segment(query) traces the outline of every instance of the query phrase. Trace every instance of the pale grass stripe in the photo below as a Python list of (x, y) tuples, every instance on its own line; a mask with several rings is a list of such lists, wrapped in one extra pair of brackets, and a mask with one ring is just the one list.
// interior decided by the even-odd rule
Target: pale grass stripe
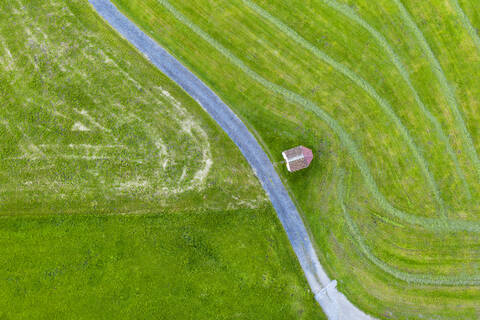
[(459, 109), (454, 91), (450, 85), (440, 64), (427, 41), (410, 14), (400, 0), (393, 0), (399, 9), (400, 10), (402, 19), (412, 31), (419, 42), (423, 51), (432, 65), (432, 69), (440, 83), (449, 106), (453, 113), (455, 118), (456, 124), (461, 134), (466, 145), (467, 152), (480, 178), (480, 161), (472, 139), (464, 121), (463, 117)]
[(369, 261), (379, 268), (397, 279), (410, 283), (427, 285), (448, 286), (476, 286), (480, 285), (480, 275), (469, 275), (465, 274), (451, 275), (444, 275), (418, 274), (406, 272), (393, 267), (381, 260), (373, 254), (368, 246), (365, 242), (357, 226), (348, 213), (344, 201), (344, 172), (339, 172), (340, 180), (338, 184), (338, 197), (344, 218), (352, 236), (352, 241), (355, 242), (362, 253)]
[(351, 8), (334, 0), (322, 0), (325, 4), (359, 25), (369, 32), (381, 47), (383, 47), (410, 90), (412, 92), (414, 99), (427, 118), (433, 125), (439, 139), (445, 144), (446, 152), (452, 160), (455, 166), (456, 171), (462, 183), (465, 192), (469, 199), (471, 198), (470, 186), (466, 180), (465, 175), (459, 163), (458, 158), (455, 153), (448, 138), (443, 129), (441, 124), (438, 120), (429, 110), (424, 103), (412, 82), (408, 71), (398, 55), (386, 39), (377, 29), (373, 27)]
[(450, 0), (452, 3), (464, 26), (468, 32), (478, 50), (480, 51), (480, 38), (476, 30), (471, 23), (468, 17), (463, 10), (460, 5), (458, 1), (459, 0)]

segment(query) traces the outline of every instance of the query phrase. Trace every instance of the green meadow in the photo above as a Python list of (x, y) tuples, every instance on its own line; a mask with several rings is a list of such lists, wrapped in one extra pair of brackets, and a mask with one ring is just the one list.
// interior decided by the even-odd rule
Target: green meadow
[(97, 213), (147, 213), (160, 207), (170, 211), (252, 208), (265, 205), (266, 198), (248, 165), (235, 146), (194, 100), (149, 64), (143, 56), (109, 29), (88, 5), (81, 2), (41, 1), (27, 1), (23, 3), (8, 2), (2, 3), (0, 33), (0, 86), (2, 101), (0, 132), (0, 214)]
[(256, 319), (260, 314), (272, 319), (323, 318), (277, 217), (252, 170), (233, 143), (195, 101), (162, 74), (97, 16), (87, 1), (31, 0), (0, 2), (0, 319)]
[(478, 76), (480, 69), (480, 6), (476, 1), (456, 0), (415, 1), (411, 0), (301, 0), (278, 1), (256, 0), (177, 0), (113, 0), (119, 8), (209, 85), (242, 119), (257, 136), (274, 163), (282, 160), (281, 151), (302, 144), (314, 150), (315, 158), (309, 169), (291, 175), (280, 163), (278, 168), (311, 231), (322, 263), (331, 277), (338, 280), (340, 290), (361, 309), (381, 319), (474, 319), (480, 316), (480, 260), (478, 236), (480, 232), (480, 113)]
[(256, 319), (324, 319), (308, 288), (297, 262), (273, 210), (269, 207), (262, 209), (244, 209), (220, 212), (195, 212), (174, 213), (154, 212), (150, 215), (97, 216), (71, 215), (44, 217), (17, 217), (0, 220), (0, 239), (2, 243), (2, 258), (0, 265), (0, 318), (5, 319)]

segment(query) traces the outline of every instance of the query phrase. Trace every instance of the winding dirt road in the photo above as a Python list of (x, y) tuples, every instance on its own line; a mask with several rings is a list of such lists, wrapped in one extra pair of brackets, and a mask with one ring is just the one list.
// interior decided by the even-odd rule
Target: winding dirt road
[(347, 300), (345, 296), (336, 289), (336, 281), (331, 281), (321, 266), (303, 222), (296, 208), (269, 159), (255, 138), (241, 121), (221, 99), (198, 78), (151, 38), (144, 33), (126, 17), (108, 0), (88, 0), (100, 16), (142, 53), (160, 70), (180, 86), (203, 107), (206, 112), (218, 123), (238, 147), (251, 166), (271, 201), (284, 228), (313, 293), (316, 299), (330, 320), (370, 320), (374, 319), (364, 313)]

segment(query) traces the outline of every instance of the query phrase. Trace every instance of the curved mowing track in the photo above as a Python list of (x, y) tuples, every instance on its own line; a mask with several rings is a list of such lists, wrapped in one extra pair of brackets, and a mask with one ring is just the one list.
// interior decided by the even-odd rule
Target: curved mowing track
[(373, 319), (352, 305), (345, 297), (332, 286), (324, 292), (320, 290), (331, 282), (321, 266), (312, 244), (298, 212), (269, 159), (256, 140), (239, 118), (200, 80), (182, 65), (177, 60), (145, 34), (123, 15), (116, 8), (109, 0), (89, 0), (93, 7), (109, 24), (140, 51), (158, 68), (184, 89), (188, 93), (205, 109), (230, 137), (239, 148), (253, 169), (270, 199), (285, 230), (317, 301), (322, 307), (329, 319), (361, 320), (366, 319)]
[(406, 143), (410, 149), (414, 157), (420, 166), (427, 181), (431, 188), (439, 207), (441, 216), (445, 218), (445, 212), (444, 203), (435, 180), (428, 167), (427, 163), (407, 129), (393, 110), (389, 102), (378, 94), (371, 84), (344, 65), (338, 62), (320, 50), (302, 37), (295, 31), (286, 25), (268, 12), (249, 0), (244, 0), (242, 2), (267, 21), (280, 30), (290, 38), (308, 50), (317, 57), (345, 76), (370, 95), (378, 104), (384, 112), (393, 122), (398, 129)]
[(158, 0), (174, 17), (211, 45), (215, 49), (222, 54), (247, 75), (275, 94), (281, 95), (287, 100), (295, 104), (301, 105), (307, 110), (315, 114), (325, 122), (339, 138), (355, 162), (361, 174), (368, 189), (381, 208), (386, 212), (397, 219), (407, 222), (407, 223), (420, 226), (428, 230), (443, 232), (456, 232), (460, 231), (475, 232), (480, 232), (480, 224), (462, 220), (454, 219), (442, 219), (422, 217), (407, 213), (392, 206), (379, 190), (377, 185), (365, 160), (354, 142), (349, 135), (339, 124), (339, 123), (314, 103), (297, 94), (267, 80), (249, 68), (244, 62), (234, 55), (226, 48), (179, 12), (167, 0)]
[[(458, 105), (454, 90), (449, 84), (443, 69), (422, 32), (408, 11), (403, 4), (401, 0), (392, 0), (397, 6), (401, 14), (401, 18), (415, 36), (421, 46), (424, 53), (432, 66), (432, 69), (436, 76), (443, 90), (449, 106), (454, 115), (458, 129), (459, 129), (464, 141), (465, 142), (468, 154), (479, 176), (480, 176), (480, 161), (475, 147)], [(467, 22), (464, 19), (463, 23)]]
[[(394, 268), (379, 259), (373, 254), (365, 243), (353, 220), (348, 215), (343, 199), (343, 190), (342, 183), (340, 183), (338, 193), (341, 200), (339, 204), (354, 240), (362, 253), (374, 264), (385, 272), (393, 276), (398, 279), (411, 283), (433, 285), (451, 286), (470, 285), (480, 285), (480, 276), (474, 275), (461, 274), (452, 276), (408, 273)], [(262, 17), (266, 19), (284, 33), (318, 57), (323, 60), (361, 86), (363, 79), (360, 78), (351, 71), (325, 54), (302, 37), (297, 33), (275, 17), (251, 1), (249, 0), (241, 0), (245, 4)], [(426, 108), (412, 84), (407, 71), (393, 50), (381, 35), (352, 12), (348, 12), (350, 17), (355, 17), (354, 21), (360, 24), (370, 32), (384, 48), (389, 54), (395, 65), (414, 94), (418, 104), (422, 110), (433, 123), (438, 131), (437, 133), (447, 145), (447, 152), (451, 153), (451, 147), (438, 121)], [(404, 137), (406, 141), (411, 140), (406, 130), (392, 111), (388, 110), (387, 113), (389, 113), (401, 130), (405, 130)], [(469, 192), (463, 173), (459, 167), (457, 157), (452, 153), (454, 161), (457, 167), (457, 171), (464, 182), (467, 192)], [(373, 96), (377, 95), (367, 82), (364, 91), (369, 92)], [(336, 9), (340, 9), (340, 6), (332, 1), (326, 1)], [(376, 99), (381, 105), (383, 99), (377, 96)], [(467, 19), (464, 23), (469, 25), (473, 29)], [(428, 170), (425, 174), (429, 175)], [(414, 147), (413, 141), (411, 144)]]
[(468, 17), (463, 10), (460, 5), (458, 1), (459, 0), (451, 0), (451, 1), (465, 28), (469, 34), (473, 41), (477, 49), (480, 51), (480, 38), (477, 32), (477, 31), (471, 23)]
[(359, 249), (362, 254), (372, 263), (385, 272), (398, 279), (409, 283), (426, 285), (449, 286), (478, 286), (480, 283), (480, 275), (475, 275), (461, 274), (448, 276), (446, 275), (436, 275), (412, 273), (407, 272), (397, 269), (386, 263), (374, 255), (364, 240), (357, 226), (348, 213), (346, 207), (344, 200), (344, 189), (343, 180), (344, 173), (340, 171), (339, 176), (340, 181), (337, 192), (339, 200), (339, 205), (344, 216), (345, 220), (353, 241)]
[[(409, 74), (405, 66), (395, 51), (383, 35), (360, 16), (351, 8), (334, 0), (322, 0), (325, 4), (359, 25), (369, 32), (381, 47), (383, 47), (410, 90), (411, 91), (416, 102), (422, 111), (433, 125), (440, 140), (445, 144), (447, 153), (455, 164), (456, 171), (462, 182), (464, 190), (471, 200), (471, 196), (470, 187), (467, 182), (463, 171), (460, 166), (458, 159), (447, 136), (443, 130), (441, 123), (438, 120), (428, 109), (420, 97), (412, 82)], [(458, 4), (457, 0), (451, 0)], [(478, 48), (480, 48), (480, 42), (479, 40)]]

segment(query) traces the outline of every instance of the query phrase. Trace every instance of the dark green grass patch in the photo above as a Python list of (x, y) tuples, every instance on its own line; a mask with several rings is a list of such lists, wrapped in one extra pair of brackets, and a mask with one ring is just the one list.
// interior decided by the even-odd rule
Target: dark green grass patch
[(254, 319), (323, 319), (319, 308), (310, 292), (304, 289), (307, 284), (272, 208), (201, 213), (197, 212), (140, 216), (107, 216), (7, 217), (0, 219), (0, 256), (0, 318), (5, 319)]

